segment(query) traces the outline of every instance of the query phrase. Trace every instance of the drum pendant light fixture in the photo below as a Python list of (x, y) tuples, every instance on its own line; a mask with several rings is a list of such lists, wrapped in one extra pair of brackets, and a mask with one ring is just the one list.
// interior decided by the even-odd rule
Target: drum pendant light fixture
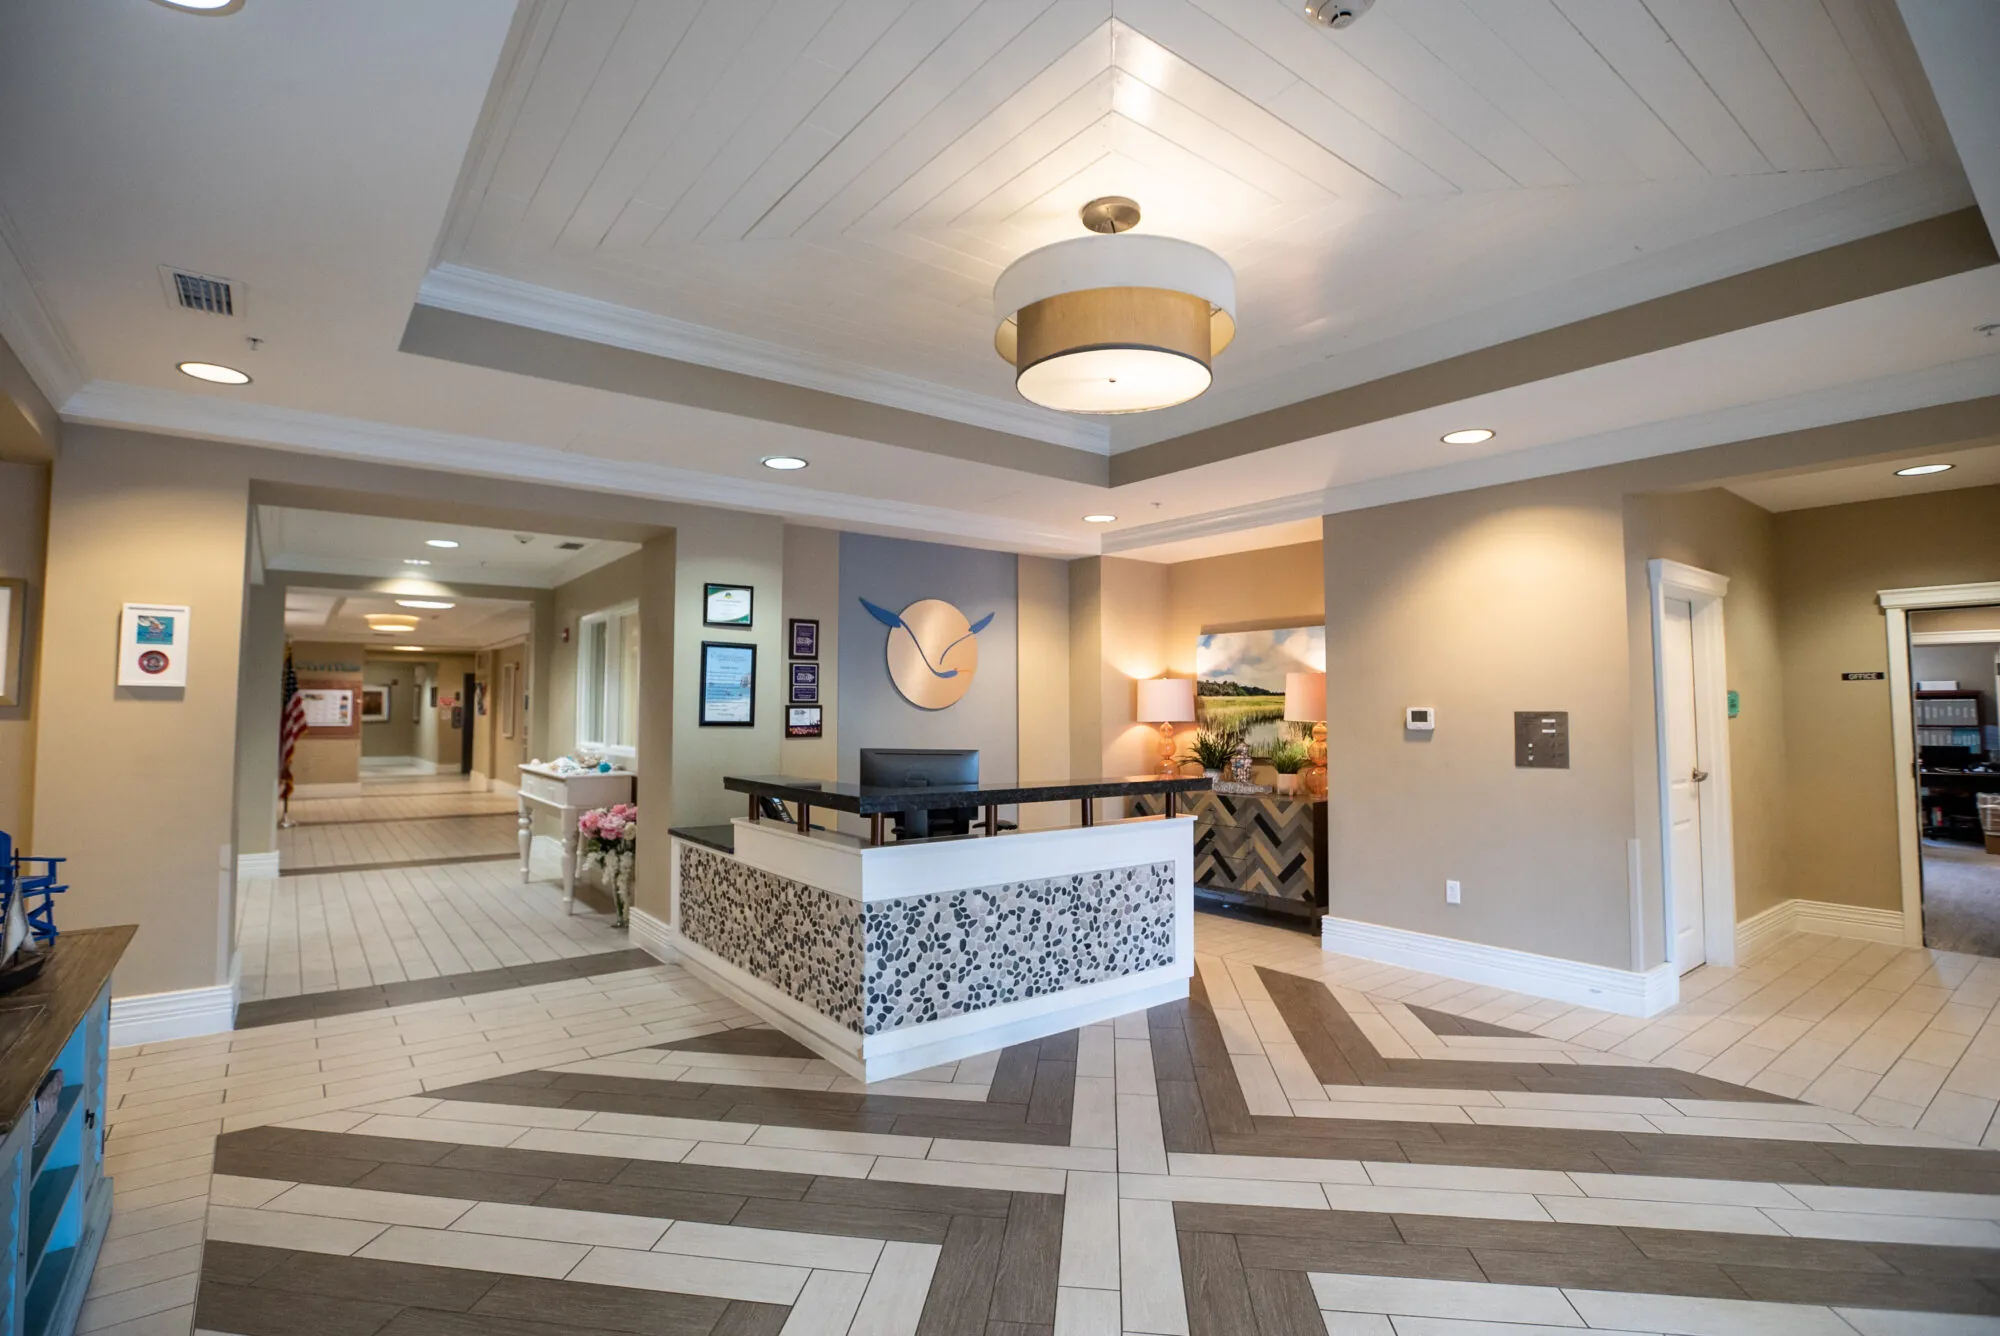
[(1016, 368), (1018, 392), (1037, 405), (1074, 413), (1109, 414), (1151, 411), (1192, 400), (1210, 387), (1212, 360), (1234, 336), (1235, 283), (1230, 265), (1213, 252), (1187, 241), (1128, 232), (1141, 217), (1137, 203), (1122, 197), (1105, 197), (1083, 207), (1081, 219), (1096, 235), (1056, 243), (1023, 256), (1004, 271), (995, 286), (996, 351)]

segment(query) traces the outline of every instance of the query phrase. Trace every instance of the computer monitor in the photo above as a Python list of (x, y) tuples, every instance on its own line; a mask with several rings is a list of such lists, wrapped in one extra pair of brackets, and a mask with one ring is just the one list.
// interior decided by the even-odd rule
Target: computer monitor
[[(979, 754), (978, 750), (908, 749), (885, 749), (865, 748), (860, 751), (860, 783), (864, 786), (902, 788), (977, 785), (979, 778)], [(968, 834), (976, 807), (929, 810), (913, 810), (896, 813), (900, 838), (921, 838), (943, 833)]]

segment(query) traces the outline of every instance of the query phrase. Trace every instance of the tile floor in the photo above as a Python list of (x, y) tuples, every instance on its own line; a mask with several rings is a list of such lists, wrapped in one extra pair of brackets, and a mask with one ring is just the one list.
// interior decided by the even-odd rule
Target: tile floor
[[(2000, 1330), (2000, 962), (1799, 935), (1737, 970), (1702, 970), (1686, 980), (1686, 1002), (1645, 1022), (1322, 953), (1300, 935), (1199, 915), (1194, 997), (864, 1089), (670, 964), (324, 1017), (114, 1053), (109, 1167), (118, 1195), (82, 1330), (181, 1333), (583, 1336), (592, 1332), (1543, 1336), (1548, 1332), (1928, 1336)], [(554, 899), (545, 886), (449, 892), (479, 865), (442, 868), (434, 895)]]

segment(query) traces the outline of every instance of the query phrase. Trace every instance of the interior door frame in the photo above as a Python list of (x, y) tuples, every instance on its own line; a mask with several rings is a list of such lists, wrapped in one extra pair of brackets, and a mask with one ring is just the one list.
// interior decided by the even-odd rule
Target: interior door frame
[(1703, 863), (1703, 939), (1705, 964), (1731, 967), (1736, 961), (1736, 900), (1727, 701), (1728, 691), (1723, 609), (1730, 578), (1667, 558), (1648, 561), (1651, 607), (1665, 960), (1677, 965), (1678, 939), (1675, 906), (1667, 699), (1664, 688), (1663, 622), (1667, 598), (1686, 600), (1691, 607), (1697, 747), (1709, 774), (1700, 787), (1701, 840)]
[(1915, 947), (1923, 946), (1921, 849), (1913, 686), (1910, 669), (1910, 635), (1907, 615), (1912, 611), (2000, 603), (2000, 581), (1878, 590), (1878, 602), (1884, 611), (1892, 736), (1892, 771), (1895, 777), (1904, 944)]

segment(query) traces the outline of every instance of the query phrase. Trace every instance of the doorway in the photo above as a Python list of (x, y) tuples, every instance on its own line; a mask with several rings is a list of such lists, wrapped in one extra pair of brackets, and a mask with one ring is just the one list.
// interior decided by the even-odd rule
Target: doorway
[(1728, 578), (1674, 561), (1649, 561), (1654, 643), (1664, 935), (1668, 960), (1683, 974), (1703, 964), (1732, 965), (1735, 960), (1735, 889), (1729, 788), (1728, 705), (1723, 615)]
[(2000, 605), (1912, 612), (1909, 619), (1913, 719), (1916, 747), (1922, 920), (1925, 945), (1934, 949), (2000, 957), (2000, 713)]

